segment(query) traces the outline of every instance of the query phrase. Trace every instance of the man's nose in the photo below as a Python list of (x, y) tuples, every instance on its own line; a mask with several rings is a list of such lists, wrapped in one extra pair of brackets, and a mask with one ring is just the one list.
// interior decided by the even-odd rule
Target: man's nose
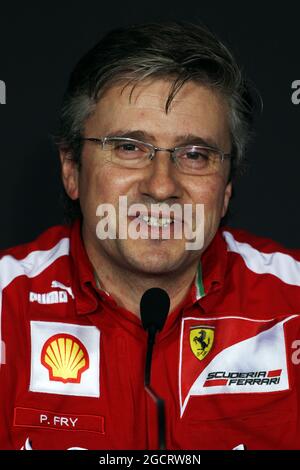
[(171, 155), (169, 151), (164, 151), (158, 150), (156, 153), (151, 163), (146, 169), (145, 176), (141, 182), (140, 191), (145, 195), (147, 195), (157, 201), (164, 201), (171, 198), (180, 198), (182, 192), (177, 170), (171, 158)]

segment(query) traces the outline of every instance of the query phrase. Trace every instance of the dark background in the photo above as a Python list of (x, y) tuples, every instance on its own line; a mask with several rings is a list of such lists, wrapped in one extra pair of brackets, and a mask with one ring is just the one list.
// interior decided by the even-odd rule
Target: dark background
[(6, 81), (6, 105), (0, 105), (0, 186), (1, 218), (0, 249), (31, 240), (47, 227), (62, 222), (63, 214), (60, 199), (61, 188), (58, 155), (49, 136), (56, 131), (59, 108), (68, 77), (77, 60), (109, 29), (134, 23), (167, 19), (201, 21), (209, 25), (232, 50), (262, 95), (265, 109), (257, 124), (257, 136), (248, 153), (250, 167), (246, 175), (236, 183), (235, 196), (231, 206), (230, 225), (247, 229), (259, 235), (270, 237), (290, 247), (300, 247), (300, 219), (298, 207), (300, 202), (299, 179), (300, 162), (299, 135), (300, 106), (292, 103), (292, 82), (300, 78), (300, 49), (299, 45), (300, 17), (300, 4), (295, 2), (273, 3), (269, 2), (205, 1), (187, 1), (117, 2), (85, 1), (74, 4), (70, 2), (60, 5), (53, 2), (40, 2), (33, 6), (27, 2), (8, 5), (0, 4), (0, 79)]

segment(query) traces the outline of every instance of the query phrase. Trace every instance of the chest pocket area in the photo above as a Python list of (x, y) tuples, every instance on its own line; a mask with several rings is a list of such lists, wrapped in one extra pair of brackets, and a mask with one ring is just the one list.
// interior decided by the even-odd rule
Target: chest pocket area
[(182, 417), (177, 420), (174, 438), (183, 448), (192, 449), (217, 449), (230, 450), (242, 443), (248, 450), (256, 449), (290, 449), (297, 448), (297, 428), (298, 424), (296, 395), (295, 391), (283, 391), (281, 392), (213, 395), (203, 397), (194, 395), (190, 398)]

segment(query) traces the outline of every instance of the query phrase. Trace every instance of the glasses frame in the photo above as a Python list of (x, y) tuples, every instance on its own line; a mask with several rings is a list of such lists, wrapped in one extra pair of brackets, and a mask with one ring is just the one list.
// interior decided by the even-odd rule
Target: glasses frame
[(226, 159), (229, 159), (233, 156), (229, 153), (225, 153), (220, 149), (216, 147), (206, 145), (198, 144), (187, 144), (187, 145), (170, 148), (157, 147), (150, 143), (145, 142), (135, 139), (127, 137), (115, 136), (106, 136), (97, 138), (91, 137), (81, 137), (81, 140), (86, 141), (90, 141), (98, 144), (102, 144), (102, 150), (106, 142), (109, 143), (110, 140), (117, 141), (124, 141), (130, 143), (138, 143), (147, 147), (151, 152), (149, 159), (150, 161), (154, 159), (158, 151), (166, 151), (170, 153), (171, 158), (173, 162), (177, 163), (179, 161), (174, 154), (177, 151), (187, 147), (199, 147), (208, 150), (212, 150), (220, 156), (220, 162), (222, 162)]

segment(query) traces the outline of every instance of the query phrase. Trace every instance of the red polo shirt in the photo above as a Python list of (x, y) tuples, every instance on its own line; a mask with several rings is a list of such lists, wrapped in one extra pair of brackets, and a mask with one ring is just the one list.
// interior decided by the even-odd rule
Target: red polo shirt
[[(158, 441), (155, 405), (144, 389), (144, 369), (146, 350), (146, 335), (137, 317), (117, 304), (111, 296), (96, 287), (93, 270), (82, 243), (79, 221), (71, 227), (59, 226), (49, 229), (33, 242), (3, 252), (0, 261), (0, 293), (2, 361), (0, 372), (0, 449), (158, 449)], [(300, 448), (299, 412), (300, 310), (300, 252), (286, 250), (274, 242), (232, 229), (220, 229), (202, 257), (197, 276), (184, 302), (170, 313), (162, 332), (157, 335), (152, 364), (152, 387), (165, 400), (167, 449), (232, 449), (241, 444), (250, 449), (281, 449)]]

